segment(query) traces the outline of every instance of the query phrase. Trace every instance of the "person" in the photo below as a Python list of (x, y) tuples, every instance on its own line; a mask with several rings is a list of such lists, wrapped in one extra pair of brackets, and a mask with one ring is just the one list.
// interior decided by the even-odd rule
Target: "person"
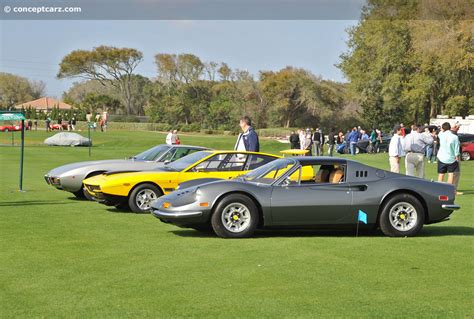
[(368, 141), (370, 140), (369, 136), (366, 132), (365, 130), (361, 130), (360, 133), (360, 140), (363, 141)]
[(57, 122), (59, 126), (59, 130), (63, 131), (63, 128), (62, 123), (63, 119), (61, 113), (59, 113), (58, 117)]
[(100, 128), (102, 133), (103, 131), (104, 133), (105, 121), (105, 120), (101, 118), (99, 122)]
[(372, 152), (375, 153), (377, 149), (378, 145), (377, 140), (378, 142), (378, 137), (377, 130), (374, 128), (373, 128), (370, 135), (370, 143), (371, 143), (373, 147), (372, 148)]
[(95, 121), (98, 122), (100, 121), (101, 117), (101, 116), (98, 112), (95, 117)]
[(316, 128), (314, 134), (313, 133), (312, 138), (313, 152), (314, 156), (320, 156), (321, 154), (321, 146), (323, 138), (319, 128)]
[(181, 144), (178, 134), (178, 132), (175, 128), (175, 130), (173, 130), (173, 133), (171, 139), (173, 145), (177, 145)]
[(71, 130), (74, 131), (75, 131), (77, 121), (76, 118), (76, 114), (74, 114), (71, 120)]
[(29, 119), (27, 123), (27, 130), (31, 130), (30, 131), (32, 130), (33, 123), (31, 119)]
[(48, 116), (45, 121), (46, 129), (46, 130), (48, 133), (51, 129), (51, 125), (50, 127), (51, 122), (51, 118)]
[[(457, 189), (458, 189), (461, 173), (461, 161), (458, 161), (458, 171), (455, 171), (453, 174), (453, 182), (456, 188)], [(461, 124), (458, 122), (456, 122), (452, 129), (451, 128), (452, 133), (458, 136), (458, 132), (460, 128)], [(463, 193), (458, 191), (457, 191), (456, 195), (463, 195)], [(462, 147), (460, 144), (460, 155), (462, 152)]]
[(171, 145), (172, 145), (172, 140), (173, 130), (170, 130), (167, 135), (165, 140), (166, 144)]
[(305, 150), (307, 150), (306, 156), (311, 156), (312, 154), (312, 137), (313, 135), (310, 129), (308, 128), (306, 129), (305, 142)]
[(356, 155), (356, 145), (359, 139), (359, 132), (357, 129), (357, 127), (354, 127), (352, 131), (349, 135), (348, 137), (348, 141), (350, 146), (350, 151), (351, 155)]
[(291, 149), (298, 149), (300, 148), (299, 131), (298, 134), (293, 131), (292, 131), (290, 135), (289, 140), (291, 147)]
[(71, 131), (72, 129), (72, 119), (68, 119), (70, 120), (67, 120), (68, 126), (68, 131)]
[(327, 140), (328, 146), (328, 155), (332, 157), (333, 155), (334, 148), (336, 141), (336, 133), (334, 129), (335, 128), (331, 128), (328, 135), (328, 142)]
[(303, 128), (302, 128), (297, 132), (299, 132), (300, 148), (302, 150), (304, 150), (306, 148), (305, 145), (305, 132)]
[(404, 156), (402, 144), (401, 139), (402, 141), (402, 128), (400, 125), (396, 125), (393, 129), (394, 133), (390, 141), (388, 154), (389, 152), (389, 157), (390, 171), (396, 173), (400, 173), (400, 159)]
[(400, 123), (401, 131), (401, 136), (404, 138), (406, 134), (406, 128), (405, 128), (403, 123)]
[[(433, 136), (433, 144), (427, 145), (426, 149), (425, 150), (425, 156), (430, 164), (431, 162), (431, 161), (433, 150), (435, 138)], [(425, 134), (429, 134), (431, 133), (429, 127), (425, 126)]]
[(259, 139), (257, 134), (253, 128), (251, 124), (251, 120), (248, 116), (244, 116), (240, 118), (239, 125), (242, 131), (238, 137), (235, 145), (234, 150), (244, 151), (259, 152), (260, 149), (259, 144)]
[(446, 172), (448, 175), (447, 182), (454, 185), (454, 172), (457, 172), (459, 169), (460, 144), (458, 136), (454, 134), (451, 130), (451, 126), (449, 122), (444, 122), (441, 127), (441, 131), (438, 135), (439, 139), (439, 148), (437, 156), (438, 162), (438, 181), (443, 183)]
[(433, 133), (428, 133), (430, 134), (423, 133), (423, 127), (420, 125), (413, 125), (413, 128), (410, 133), (405, 136), (404, 141), (404, 150), (406, 154), (405, 163), (406, 175), (411, 176), (416, 176), (420, 178), (424, 178), (424, 156), (426, 147), (433, 144)]
[(38, 126), (38, 122), (36, 118), (34, 121), (35, 132), (36, 131), (37, 131)]
[(92, 119), (92, 115), (90, 111), (87, 111), (86, 117), (86, 121), (89, 123), (90, 123)]

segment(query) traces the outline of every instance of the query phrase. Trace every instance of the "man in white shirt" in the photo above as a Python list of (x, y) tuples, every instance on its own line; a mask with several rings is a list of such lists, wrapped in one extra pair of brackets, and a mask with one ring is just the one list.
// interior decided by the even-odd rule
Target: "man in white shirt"
[(165, 142), (166, 140), (166, 144), (170, 145), (174, 144), (172, 142), (173, 131), (171, 130), (170, 130), (166, 137)]
[(402, 131), (402, 129), (400, 125), (396, 125), (394, 128), (394, 134), (391, 139), (389, 146), (389, 158), (390, 168), (391, 172), (398, 173), (400, 173), (400, 158), (404, 156), (404, 154), (401, 141), (402, 137), (401, 135)]
[(405, 161), (406, 175), (411, 176), (416, 176), (424, 179), (424, 159), (426, 148), (427, 146), (432, 145), (434, 140), (433, 137), (435, 133), (434, 132), (428, 133), (423, 133), (424, 128), (420, 125), (413, 125), (412, 130), (409, 134), (405, 136), (404, 141), (404, 150), (406, 154)]

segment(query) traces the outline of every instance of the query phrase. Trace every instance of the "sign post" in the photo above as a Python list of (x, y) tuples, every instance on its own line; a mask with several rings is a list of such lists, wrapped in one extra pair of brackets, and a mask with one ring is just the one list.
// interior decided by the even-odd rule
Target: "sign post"
[[(24, 130), (25, 130), (24, 123), (26, 118), (25, 117), (22, 111), (0, 111), (0, 121), (21, 121), (21, 143), (20, 166), (20, 173), (19, 190), (23, 192), (23, 177), (24, 155), (24, 135), (25, 137)], [(14, 143), (13, 136), (13, 130), (12, 132), (12, 147)]]

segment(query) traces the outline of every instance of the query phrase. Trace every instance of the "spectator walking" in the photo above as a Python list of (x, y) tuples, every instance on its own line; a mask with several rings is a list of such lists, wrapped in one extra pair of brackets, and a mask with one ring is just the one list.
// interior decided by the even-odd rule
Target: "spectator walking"
[(306, 135), (304, 129), (302, 128), (298, 131), (299, 135), (300, 145), (300, 149), (303, 150), (306, 148), (305, 145), (305, 138), (306, 140), (305, 135)]
[(357, 127), (354, 127), (352, 131), (350, 132), (348, 136), (348, 140), (350, 148), (350, 151), (351, 155), (356, 155), (356, 145), (359, 140), (359, 132), (357, 129)]
[(290, 146), (291, 144), (291, 149), (300, 149), (300, 145), (299, 132), (297, 133), (294, 132), (296, 131), (292, 131), (289, 138)]
[(30, 131), (32, 130), (33, 123), (31, 119), (29, 119), (27, 123), (27, 130), (31, 130)]
[(389, 157), (390, 171), (396, 173), (400, 173), (400, 159), (404, 156), (402, 144), (401, 139), (402, 141), (402, 129), (400, 125), (396, 125), (394, 128), (394, 133), (391, 139), (389, 146)]
[(451, 131), (451, 127), (449, 122), (442, 123), (441, 131), (438, 135), (439, 139), (439, 148), (437, 156), (438, 160), (438, 181), (443, 183), (446, 172), (448, 174), (447, 183), (455, 185), (454, 180), (454, 173), (459, 171), (459, 167), (460, 145), (459, 138)]
[[(457, 189), (458, 189), (461, 173), (461, 161), (458, 161), (458, 171), (455, 171), (453, 174), (453, 181), (456, 188)], [(460, 128), (460, 123), (458, 122), (456, 122), (451, 131), (453, 131), (451, 132), (457, 136), (458, 136), (458, 132)], [(462, 146), (460, 145), (459, 151), (461, 155), (462, 153)], [(463, 193), (458, 191), (457, 191), (456, 195), (463, 195)]]
[(314, 134), (313, 133), (312, 138), (313, 152), (314, 156), (320, 156), (321, 154), (321, 146), (323, 142), (323, 137), (321, 133), (319, 128), (316, 128)]
[(173, 133), (171, 139), (173, 145), (177, 145), (181, 144), (178, 134), (178, 132), (175, 128), (175, 130), (173, 130)]
[(166, 144), (171, 145), (173, 144), (172, 141), (173, 130), (170, 130), (167, 135), (165, 140)]
[(76, 127), (76, 123), (77, 123), (76, 119), (76, 115), (75, 113), (71, 120), (71, 130), (74, 131), (75, 131)]
[(335, 128), (331, 128), (328, 135), (328, 142), (327, 140), (328, 146), (328, 155), (332, 157), (333, 155), (335, 145), (336, 141), (336, 131), (333, 129)]
[(35, 132), (36, 131), (37, 131), (38, 126), (38, 122), (36, 118), (34, 121)]
[(51, 118), (48, 116), (45, 121), (46, 129), (46, 130), (48, 133), (51, 129)]
[(246, 151), (259, 152), (260, 149), (259, 144), (259, 139), (257, 134), (251, 125), (251, 119), (247, 116), (245, 116), (240, 119), (239, 124), (240, 128), (242, 129), (242, 133), (240, 133), (237, 139), (234, 149), (240, 151)]
[(423, 132), (423, 127), (420, 125), (414, 125), (412, 131), (404, 137), (404, 150), (406, 154), (405, 161), (406, 175), (411, 176), (416, 176), (420, 178), (424, 178), (424, 157), (425, 151), (427, 146), (433, 144), (433, 133), (429, 133), (427, 134)]

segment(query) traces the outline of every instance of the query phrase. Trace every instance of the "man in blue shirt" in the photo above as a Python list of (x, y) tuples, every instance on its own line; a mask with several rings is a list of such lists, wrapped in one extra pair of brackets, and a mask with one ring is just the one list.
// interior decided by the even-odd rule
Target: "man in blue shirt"
[(251, 125), (251, 119), (247, 116), (243, 116), (240, 120), (239, 124), (243, 132), (243, 133), (239, 134), (237, 141), (233, 150), (244, 151), (259, 152), (259, 140), (257, 134)]
[(357, 129), (357, 127), (354, 127), (350, 134), (349, 133), (348, 141), (350, 144), (350, 151), (352, 155), (355, 155), (356, 153), (356, 145), (359, 139), (359, 133)]
[(451, 127), (448, 121), (442, 124), (441, 131), (438, 135), (439, 141), (439, 148), (437, 156), (438, 160), (438, 181), (443, 183), (445, 174), (448, 173), (448, 177), (447, 182), (454, 185), (454, 173), (459, 171), (460, 142), (458, 136), (451, 132)]

